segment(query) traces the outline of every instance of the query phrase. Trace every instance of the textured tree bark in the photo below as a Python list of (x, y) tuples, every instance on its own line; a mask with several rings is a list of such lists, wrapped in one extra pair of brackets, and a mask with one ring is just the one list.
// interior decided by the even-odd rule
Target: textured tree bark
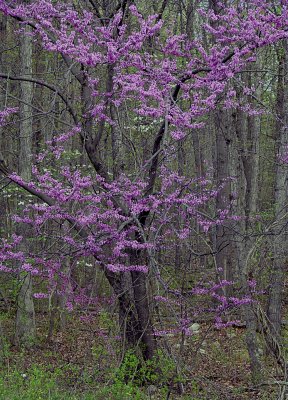
[(110, 285), (118, 299), (119, 309), (119, 323), (121, 335), (124, 342), (127, 342), (128, 346), (134, 346), (138, 345), (141, 339), (141, 335), (139, 333), (139, 323), (133, 300), (130, 295), (129, 291), (126, 286), (126, 278), (122, 272), (117, 274), (106, 269), (104, 269), (105, 275)]
[[(8, 47), (8, 21), (6, 16), (2, 15), (0, 17), (0, 66), (2, 71), (6, 71), (8, 66), (5, 49)], [(0, 232), (11, 232), (11, 223), (8, 218), (9, 212), (9, 200), (4, 198), (4, 196), (0, 196), (0, 208), (2, 216), (0, 220)], [(3, 127), (0, 127), (0, 160), (4, 160), (10, 152), (8, 150), (7, 152), (11, 138), (8, 142), (8, 137), (5, 137)], [(0, 90), (0, 107), (1, 111), (5, 109), (6, 103), (6, 94), (4, 90)], [(5, 274), (1, 274), (0, 279), (0, 287), (5, 287), (4, 283), (6, 280)], [(0, 297), (3, 298), (2, 289), (0, 291)], [(8, 88), (9, 82), (6, 82), (6, 91)], [(0, 333), (0, 341), (1, 339), (1, 331)], [(0, 363), (1, 361), (1, 354), (0, 356)]]
[[(249, 296), (250, 292), (248, 284), (249, 274), (249, 253), (254, 243), (249, 227), (249, 220), (255, 213), (257, 209), (257, 187), (259, 168), (259, 152), (257, 151), (259, 138), (259, 125), (254, 121), (249, 121), (241, 110), (237, 110), (237, 114), (234, 114), (234, 123), (238, 145), (238, 158), (239, 162), (238, 167), (239, 172), (237, 178), (237, 213), (243, 217), (238, 226), (240, 235), (237, 238), (237, 251), (238, 269), (243, 295)], [(261, 366), (258, 355), (258, 348), (256, 332), (257, 324), (257, 319), (252, 304), (243, 305), (243, 316), (246, 323), (246, 344), (250, 359), (250, 363), (253, 382), (257, 383), (261, 378)]]
[(155, 355), (156, 345), (156, 341), (154, 337), (152, 326), (149, 303), (148, 298), (147, 283), (147, 279), (145, 274), (140, 272), (131, 272), (134, 292), (134, 296), (135, 306), (137, 311), (139, 324), (139, 329), (138, 334), (144, 347), (142, 350), (144, 358), (146, 360), (150, 359)]
[[(19, 275), (21, 286), (18, 294), (17, 305), (16, 325), (15, 334), (15, 343), (27, 346), (32, 345), (35, 339), (36, 334), (35, 321), (35, 314), (32, 293), (32, 277), (30, 273), (24, 272)], [(22, 101), (20, 104), (20, 124), (19, 155), (19, 174), (27, 182), (31, 181), (31, 166), (32, 144), (32, 113), (29, 104), (31, 104), (33, 95), (33, 87), (31, 83), (22, 81), (20, 84), (20, 97)], [(31, 77), (32, 73), (32, 38), (28, 35), (22, 35), (20, 42), (21, 75)], [(25, 240), (25, 231), (28, 227), (19, 226), (19, 232)], [(27, 244), (24, 243), (24, 251)], [(25, 29), (29, 30), (31, 28), (27, 27)]]
[[(153, 332), (153, 327), (151, 317), (149, 300), (147, 286), (147, 276), (145, 273), (133, 271), (131, 273), (133, 287), (135, 307), (137, 312), (138, 318), (138, 333), (144, 348), (142, 349), (143, 355), (145, 359), (151, 359), (155, 353), (156, 347), (156, 341)], [(140, 258), (140, 252), (132, 250), (130, 254), (130, 261), (133, 266), (139, 264)]]
[(288, 168), (287, 164), (283, 163), (282, 158), (287, 152), (288, 140), (288, 51), (288, 43), (286, 40), (283, 44), (282, 54), (280, 54), (277, 94), (275, 133), (276, 145), (276, 154), (275, 189), (275, 227), (273, 231), (273, 262), (271, 270), (268, 306), (268, 317), (274, 328), (275, 334), (279, 338), (281, 331), (282, 297), (284, 286), (284, 273), (287, 261), (288, 254), (287, 247), (287, 214), (288, 210), (287, 201), (288, 179)]
[[(254, 216), (258, 210), (258, 190), (259, 168), (259, 134), (260, 130), (259, 119), (257, 116), (251, 116), (247, 115), (246, 132), (240, 128), (236, 131), (241, 135), (238, 135), (239, 145), (242, 141), (243, 145), (239, 147), (243, 175), (245, 182), (243, 196), (243, 213), (245, 220), (241, 223), (242, 227), (243, 238), (239, 240), (238, 248), (239, 250), (239, 265), (240, 279), (244, 293), (249, 296), (250, 290), (247, 282), (250, 276), (249, 265), (249, 253), (255, 241), (251, 236), (250, 218)], [(251, 303), (243, 307), (243, 312), (246, 322), (246, 343), (249, 355), (252, 375), (252, 379), (256, 384), (261, 378), (261, 366), (258, 354), (258, 347), (256, 331), (257, 325), (257, 319)], [(252, 85), (250, 72), (247, 78), (249, 86)]]
[[(231, 129), (232, 123), (229, 111), (219, 111), (215, 112), (214, 119), (216, 132), (215, 161), (215, 180), (218, 186), (233, 175), (233, 168), (231, 168), (231, 147), (233, 143), (232, 140)], [(235, 264), (235, 254), (234, 243), (232, 239), (232, 233), (228, 223), (224, 226), (218, 225), (215, 230), (215, 238), (216, 264), (218, 269), (219, 277), (229, 281), (233, 281), (235, 274), (234, 268)], [(223, 210), (229, 208), (231, 211), (231, 203), (232, 199), (231, 190), (231, 184), (228, 180), (224, 187), (216, 197), (216, 210)], [(232, 296), (232, 286), (225, 286), (223, 290), (225, 295)]]
[[(0, 54), (0, 62), (1, 70), (6, 72), (6, 69), (7, 63), (5, 59), (5, 50), (7, 39), (8, 34), (7, 33), (7, 17), (1, 14), (0, 19), (0, 36), (1, 44), (2, 44), (0, 48), (1, 53)], [(4, 159), (3, 155), (3, 151), (5, 148), (5, 144), (3, 132), (3, 128), (1, 126), (0, 129), (0, 155), (1, 159)], [(1, 90), (0, 95), (0, 101), (1, 111), (5, 106), (5, 92)]]

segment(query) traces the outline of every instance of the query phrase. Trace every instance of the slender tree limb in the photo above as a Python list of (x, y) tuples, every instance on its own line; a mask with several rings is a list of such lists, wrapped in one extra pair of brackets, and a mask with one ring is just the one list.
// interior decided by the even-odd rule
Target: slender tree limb
[(14, 81), (19, 81), (23, 82), (24, 81), (34, 83), (47, 88), (57, 94), (65, 104), (76, 125), (79, 123), (77, 116), (74, 112), (72, 105), (62, 91), (58, 88), (52, 85), (42, 81), (33, 78), (29, 78), (20, 76), (12, 76), (8, 74), (0, 72), (0, 78), (7, 79)]
[(4, 175), (6, 177), (12, 182), (16, 184), (18, 186), (24, 189), (28, 192), (34, 196), (38, 198), (50, 206), (53, 206), (56, 202), (49, 196), (36, 189), (33, 188), (23, 181), (24, 182), (20, 182), (12, 177), (11, 176), (11, 172), (7, 167), (4, 162), (4, 160), (0, 160), (0, 170)]

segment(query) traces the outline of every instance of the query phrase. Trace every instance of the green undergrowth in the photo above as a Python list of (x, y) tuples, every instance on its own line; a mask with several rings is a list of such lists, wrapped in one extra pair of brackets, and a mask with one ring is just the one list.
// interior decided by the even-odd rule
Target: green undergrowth
[[(251, 392), (246, 389), (252, 386), (249, 370), (249, 359), (245, 344), (244, 331), (231, 328), (224, 331), (213, 331), (203, 339), (199, 333), (186, 340), (182, 355), (176, 359), (185, 363), (179, 362), (176, 369), (174, 359), (163, 347), (159, 349), (154, 359), (144, 362), (142, 358), (140, 349), (128, 350), (125, 355), (117, 342), (100, 337), (96, 337), (87, 330), (80, 330), (75, 323), (75, 329), (71, 329), (65, 335), (55, 334), (54, 342), (47, 344), (44, 340), (40, 340), (31, 348), (17, 348), (11, 345), (11, 339), (8, 335), (1, 338), (0, 355), (0, 400), (135, 400), (210, 400), (221, 400), (225, 398), (232, 400), (250, 400)], [(263, 367), (263, 382), (269, 381), (274, 372), (273, 361), (262, 353), (261, 360)], [(257, 400), (269, 400), (275, 398), (276, 388), (265, 385), (257, 390)], [(101, 328), (113, 332), (114, 327), (105, 314), (101, 320)], [(172, 336), (167, 339), (174, 353), (179, 352), (178, 338)], [(9, 332), (9, 318), (2, 317), (3, 327)], [(288, 343), (287, 330), (283, 334), (283, 342)], [(72, 319), (69, 323), (74, 327)], [(259, 337), (259, 343), (264, 346)]]
[[(50, 372), (46, 369), (40, 366), (34, 365), (24, 373), (16, 369), (12, 370), (1, 371), (0, 376), (0, 400), (146, 400), (151, 399), (160, 400), (170, 398), (167, 387), (159, 388), (155, 390), (156, 387), (152, 385), (144, 387), (138, 387), (133, 381), (123, 382), (128, 378), (121, 375), (125, 370), (118, 370), (112, 382), (108, 385), (96, 386), (91, 390), (83, 392), (80, 389), (74, 390), (63, 389), (60, 383), (63, 378), (63, 373), (60, 369)], [(218, 396), (207, 397), (203, 392), (202, 395), (196, 394), (199, 389), (196, 383), (194, 383), (195, 396), (191, 393), (180, 396), (174, 394), (171, 398), (175, 399), (190, 400), (219, 400)], [(148, 392), (150, 387), (152, 388), (152, 394)]]
[[(7, 366), (3, 367), (0, 373), (0, 400), (95, 400), (129, 400), (166, 399), (170, 388), (168, 382), (172, 383), (177, 386), (177, 380), (174, 376), (172, 363), (161, 353), (157, 354), (157, 359), (142, 364), (139, 359), (132, 351), (128, 351), (122, 361), (121, 365), (109, 373), (106, 382), (99, 382), (96, 375), (91, 380), (91, 376), (82, 372), (82, 385), (76, 384), (77, 376), (80, 371), (74, 371), (75, 382), (71, 381), (71, 372), (68, 365), (57, 368), (35, 364), (26, 369), (14, 366)], [(191, 397), (181, 396), (181, 400), (188, 398), (193, 400), (204, 399), (204, 397), (199, 397), (196, 393), (198, 390), (197, 384), (194, 388), (196, 397)], [(163, 367), (160, 375), (158, 362)], [(66, 386), (69, 380), (70, 385)], [(67, 378), (69, 373), (70, 379)]]
[(93, 390), (81, 393), (80, 389), (75, 390), (63, 389), (61, 383), (63, 379), (63, 373), (60, 369), (50, 372), (42, 367), (34, 365), (24, 373), (16, 369), (3, 371), (0, 374), (0, 400), (49, 400), (100, 400), (105, 399), (122, 400), (131, 399), (140, 400), (148, 398), (132, 383), (123, 383), (120, 379), (113, 382), (108, 386), (98, 387), (96, 381)]

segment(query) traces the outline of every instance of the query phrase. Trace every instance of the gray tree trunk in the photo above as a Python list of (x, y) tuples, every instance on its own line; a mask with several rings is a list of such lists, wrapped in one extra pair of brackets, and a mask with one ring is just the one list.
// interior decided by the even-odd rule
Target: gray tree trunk
[(282, 297), (284, 286), (284, 270), (287, 259), (287, 214), (288, 210), (287, 201), (288, 179), (288, 165), (282, 162), (283, 154), (287, 154), (288, 138), (288, 43), (286, 40), (283, 46), (283, 56), (280, 55), (277, 95), (277, 111), (275, 128), (276, 140), (276, 150), (275, 193), (275, 221), (273, 233), (273, 262), (270, 280), (270, 288), (268, 304), (268, 317), (274, 328), (276, 336), (280, 336), (281, 328), (281, 315)]
[[(254, 242), (251, 232), (249, 219), (254, 215), (257, 209), (257, 202), (259, 166), (259, 133), (260, 127), (258, 118), (252, 120), (250, 116), (246, 117), (242, 111), (238, 109), (236, 114), (234, 114), (234, 123), (238, 144), (237, 148), (238, 152), (238, 174), (236, 183), (237, 185), (237, 214), (243, 216), (238, 226), (239, 234), (237, 238), (237, 249), (238, 271), (242, 288), (243, 295), (249, 296), (250, 292), (248, 284), (248, 279), (250, 278), (249, 269), (249, 255)], [(261, 366), (258, 355), (258, 348), (256, 332), (257, 324), (257, 319), (252, 304), (243, 305), (243, 317), (246, 323), (246, 344), (250, 359), (250, 363), (253, 383), (257, 383), (261, 378)]]
[[(214, 117), (216, 134), (215, 162), (215, 174), (214, 178), (218, 186), (231, 176), (233, 175), (233, 169), (231, 163), (231, 147), (233, 143), (232, 138), (231, 129), (232, 123), (230, 113), (229, 111), (216, 111)], [(235, 252), (234, 243), (232, 240), (232, 233), (228, 223), (224, 226), (220, 225), (215, 228), (215, 237), (216, 265), (218, 269), (220, 278), (230, 281), (234, 279)], [(218, 210), (231, 209), (231, 185), (229, 181), (227, 181), (224, 187), (216, 197), (216, 211)], [(223, 290), (225, 295), (232, 295), (232, 286), (225, 286)]]
[[(24, 272), (19, 275), (21, 286), (18, 294), (15, 337), (16, 343), (28, 346), (32, 345), (35, 339), (36, 332), (35, 325), (35, 314), (32, 293), (32, 277), (30, 273)], [(31, 83), (27, 82), (20, 82), (20, 98), (22, 101), (20, 104), (20, 128), (19, 151), (19, 174), (25, 181), (30, 181), (31, 177), (32, 132), (32, 112), (29, 104), (31, 104), (33, 95), (33, 87)], [(20, 74), (23, 76), (31, 76), (32, 72), (32, 38), (27, 35), (23, 35), (20, 39)], [(21, 225), (18, 232), (25, 238), (26, 229)], [(27, 26), (25, 29), (30, 30)], [(23, 246), (26, 247), (24, 242)]]

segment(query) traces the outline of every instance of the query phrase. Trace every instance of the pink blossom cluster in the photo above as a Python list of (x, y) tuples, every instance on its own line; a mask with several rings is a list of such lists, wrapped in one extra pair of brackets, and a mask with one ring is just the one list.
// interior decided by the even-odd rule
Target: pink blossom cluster
[(0, 127), (5, 125), (9, 116), (18, 112), (18, 108), (6, 107), (4, 110), (0, 111)]

